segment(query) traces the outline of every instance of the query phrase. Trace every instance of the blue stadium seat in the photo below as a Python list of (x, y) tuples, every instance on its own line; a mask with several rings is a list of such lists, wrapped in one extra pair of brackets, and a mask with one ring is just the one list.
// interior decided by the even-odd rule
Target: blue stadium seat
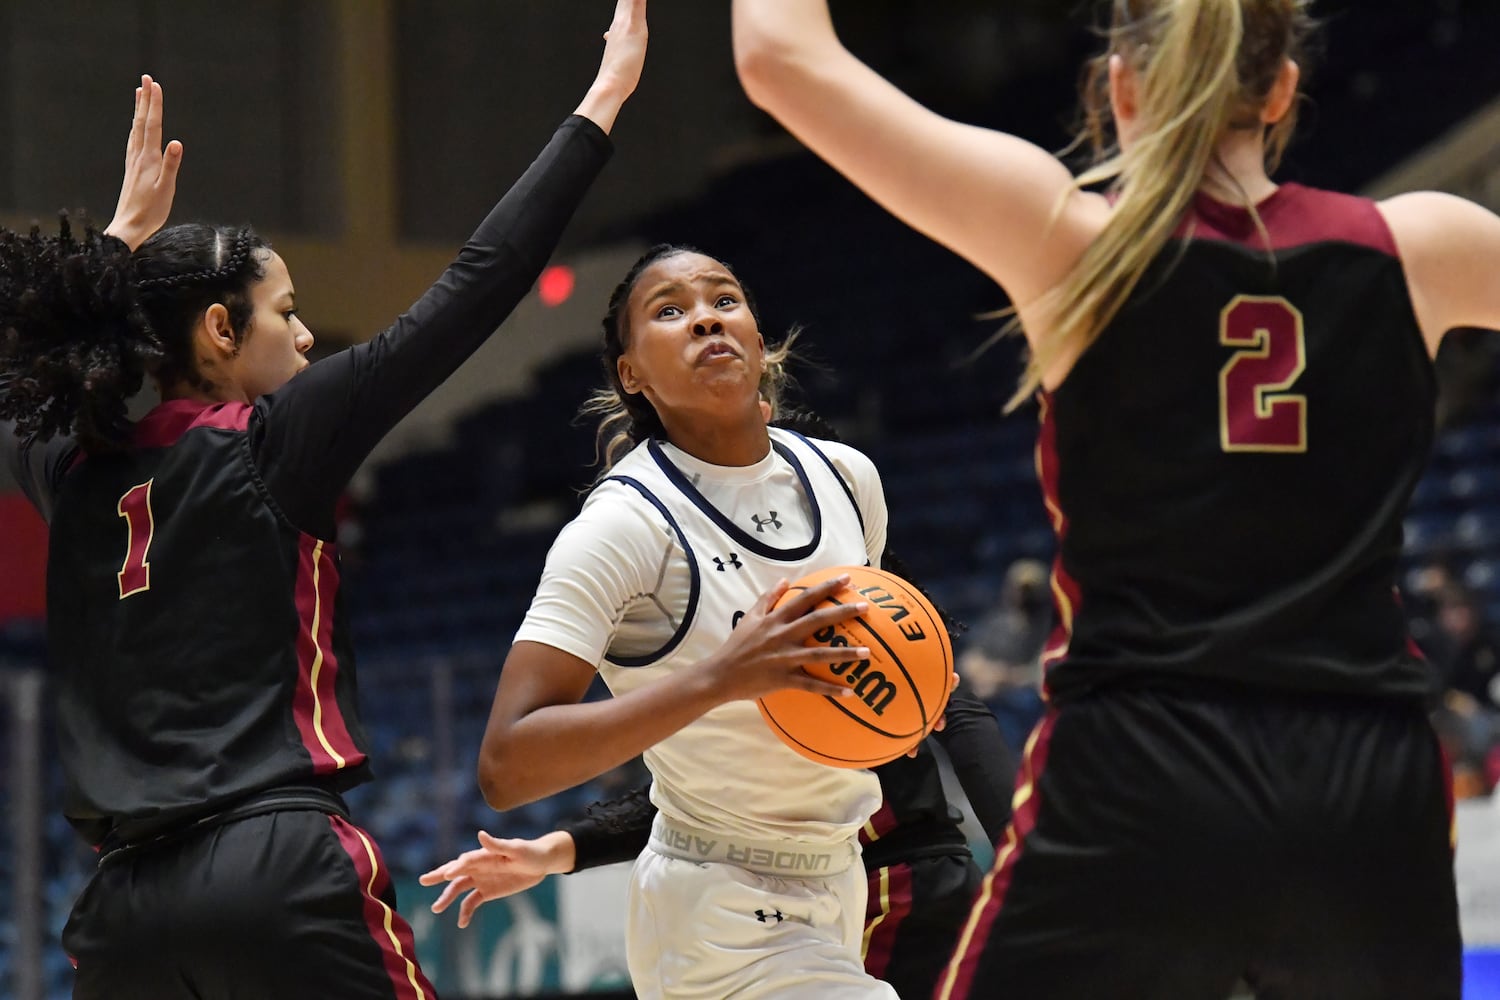
[(1448, 481), (1448, 492), (1451, 497), (1471, 504), (1500, 502), (1500, 470), (1490, 465), (1475, 464), (1463, 468), (1453, 474)]
[(1403, 521), (1404, 547), (1408, 554), (1419, 556), (1435, 552), (1447, 544), (1452, 532), (1453, 520), (1449, 517), (1438, 515), (1413, 513)]
[(1472, 551), (1481, 551), (1500, 548), (1500, 507), (1487, 507), (1466, 512), (1454, 522), (1453, 537), (1460, 545)]

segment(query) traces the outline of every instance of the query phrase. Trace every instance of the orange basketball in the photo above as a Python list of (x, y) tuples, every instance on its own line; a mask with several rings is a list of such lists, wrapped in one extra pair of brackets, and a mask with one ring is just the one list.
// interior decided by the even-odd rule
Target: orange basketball
[(841, 604), (865, 600), (871, 607), (861, 616), (820, 631), (806, 641), (806, 646), (868, 646), (870, 660), (807, 664), (805, 669), (814, 676), (850, 685), (857, 697), (836, 698), (798, 690), (782, 690), (758, 699), (759, 710), (775, 734), (796, 752), (819, 763), (848, 768), (870, 768), (904, 755), (930, 732), (941, 716), (951, 692), (954, 662), (950, 638), (935, 608), (915, 587), (893, 574), (867, 567), (832, 567), (807, 576), (792, 585), (781, 602), (831, 577), (848, 574), (851, 583), (824, 601)]

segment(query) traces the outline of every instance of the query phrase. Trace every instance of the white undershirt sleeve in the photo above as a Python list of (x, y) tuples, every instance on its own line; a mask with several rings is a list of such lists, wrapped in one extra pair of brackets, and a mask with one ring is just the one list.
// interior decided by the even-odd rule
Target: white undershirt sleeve
[(514, 639), (547, 644), (597, 666), (609, 649), (622, 620), (632, 605), (649, 596), (659, 586), (663, 560), (679, 547), (665, 521), (651, 513), (630, 487), (608, 481), (595, 489), (576, 518), (564, 527), (548, 552), (541, 580), (529, 609)]

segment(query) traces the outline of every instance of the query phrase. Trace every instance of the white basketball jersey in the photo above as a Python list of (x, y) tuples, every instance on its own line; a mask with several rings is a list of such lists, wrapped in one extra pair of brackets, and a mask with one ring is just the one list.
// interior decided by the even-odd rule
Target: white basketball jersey
[[(795, 580), (818, 569), (869, 563), (860, 512), (846, 483), (821, 450), (801, 435), (772, 427), (772, 448), (795, 471), (797, 486), (765, 499), (766, 509), (737, 524), (709, 502), (655, 441), (641, 445), (614, 467), (609, 478), (633, 488), (666, 519), (686, 555), (693, 579), (686, 609), (671, 609), (679, 626), (670, 640), (654, 654), (634, 657), (607, 655), (598, 670), (617, 696), (695, 666), (719, 649), (743, 614), (780, 579)], [(650, 797), (664, 815), (694, 827), (757, 838), (828, 842), (852, 836), (882, 802), (878, 778), (871, 771), (834, 768), (807, 760), (785, 746), (764, 722), (753, 700), (720, 705), (643, 755), (654, 779)]]

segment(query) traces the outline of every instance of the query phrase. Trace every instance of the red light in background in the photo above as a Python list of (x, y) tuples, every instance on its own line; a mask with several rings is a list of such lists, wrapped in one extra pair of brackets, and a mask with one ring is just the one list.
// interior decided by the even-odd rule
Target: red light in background
[(546, 268), (541, 274), (538, 285), (539, 296), (543, 304), (549, 307), (559, 306), (570, 297), (575, 287), (575, 275), (570, 267), (563, 265), (556, 265)]

